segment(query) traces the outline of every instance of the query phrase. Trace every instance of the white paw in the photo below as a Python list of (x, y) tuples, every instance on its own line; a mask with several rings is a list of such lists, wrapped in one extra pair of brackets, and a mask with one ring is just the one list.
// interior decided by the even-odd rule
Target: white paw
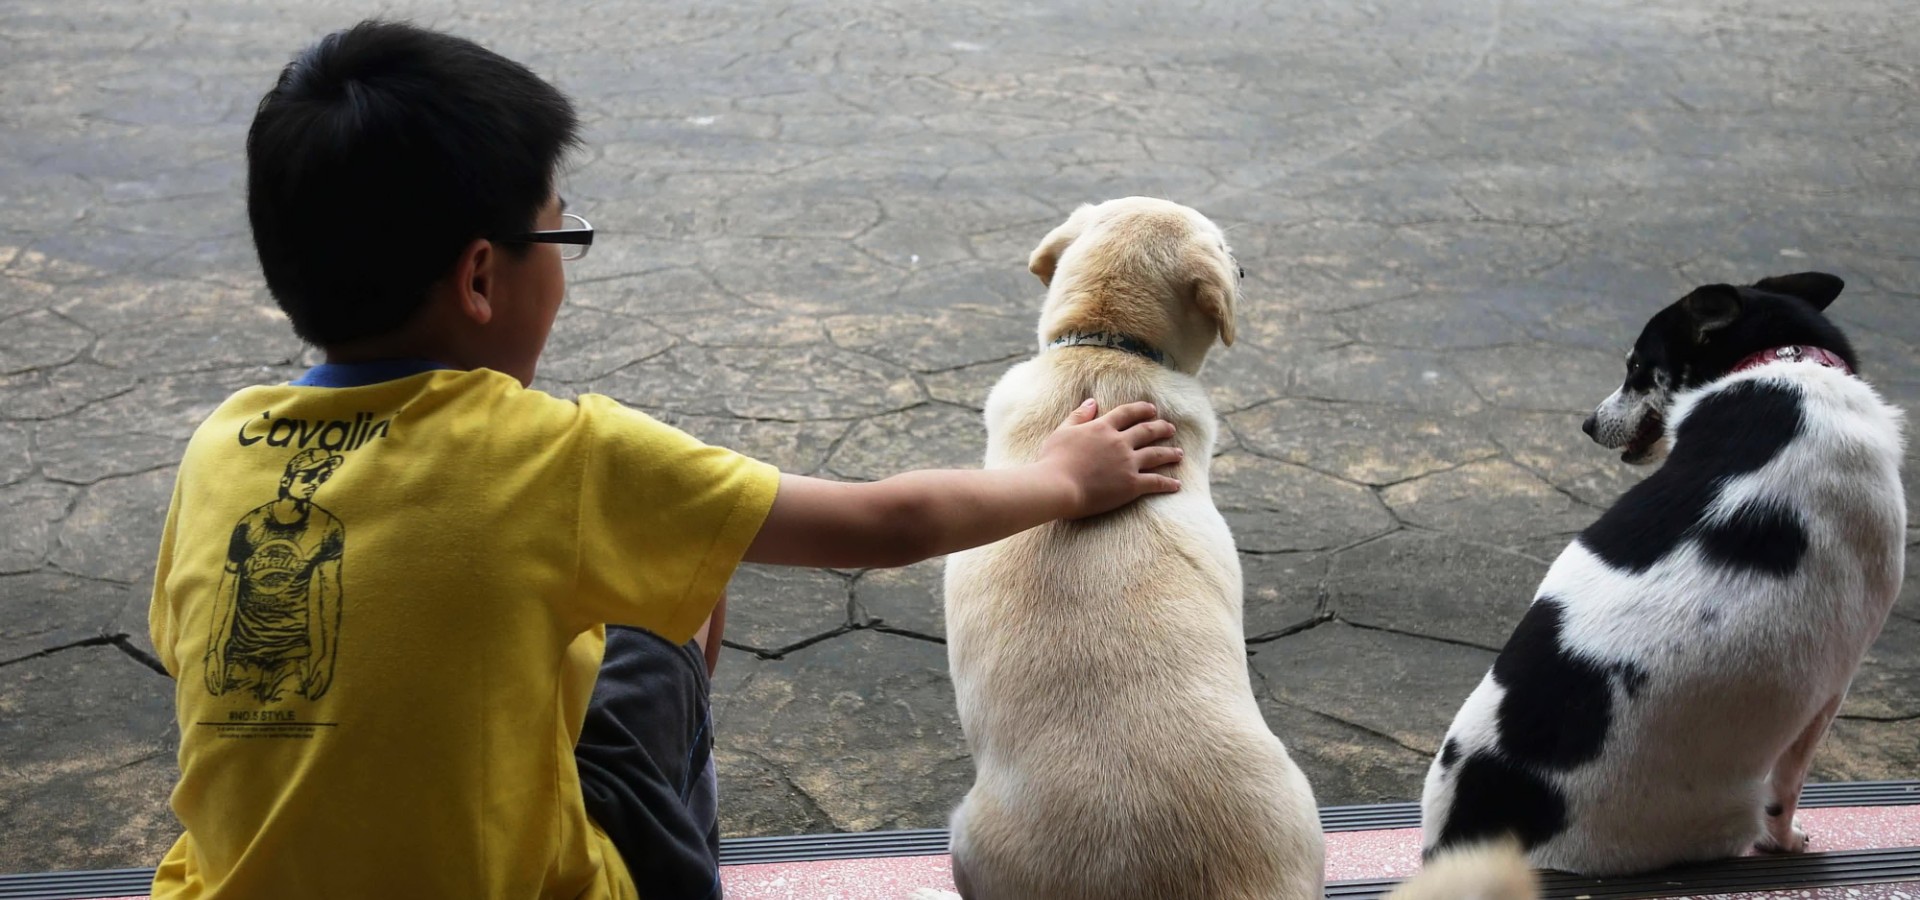
[(927, 888), (923, 888), (915, 891), (907, 900), (961, 900), (960, 894), (947, 891)]
[(1809, 839), (1807, 834), (1796, 821), (1790, 825), (1788, 834), (1784, 840), (1775, 835), (1769, 835), (1758, 842), (1755, 847), (1760, 853), (1801, 853), (1806, 851)]

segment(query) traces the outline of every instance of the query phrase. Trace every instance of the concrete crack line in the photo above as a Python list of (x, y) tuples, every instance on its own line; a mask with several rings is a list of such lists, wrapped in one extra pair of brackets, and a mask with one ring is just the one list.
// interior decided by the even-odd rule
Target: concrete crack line
[(1464, 376), (1460, 366), (1444, 355), (1435, 367), (1444, 370), (1460, 383), (1465, 386), (1469, 393), (1482, 405), (1488, 407), (1499, 408), (1498, 404), (1491, 401), (1472, 380)]
[(1463, 640), (1436, 636), (1398, 629), (1385, 626), (1365, 624), (1339, 618), (1335, 614), (1333, 618), (1343, 624), (1362, 630), (1381, 632), (1475, 649), (1497, 654), (1502, 649)]
[(1450, 410), (1445, 411), (1420, 409), (1408, 401), (1386, 400), (1365, 400), (1307, 393), (1287, 395), (1274, 400), (1291, 400), (1306, 401), (1331, 405), (1355, 406), (1403, 411), (1417, 413), (1430, 413), (1436, 416), (1459, 417), (1460, 413)]
[(858, 597), (858, 586), (860, 581), (871, 569), (863, 569), (850, 574), (835, 572), (831, 573), (842, 580), (845, 590), (845, 622), (849, 627), (878, 620), (865, 615), (865, 610)]
[(1265, 407), (1288, 401), (1305, 401), (1336, 405), (1398, 408), (1402, 404), (1363, 401), (1317, 397), (1305, 395), (1284, 394), (1256, 401), (1228, 410), (1217, 410), (1218, 415), (1224, 418), (1258, 410)]
[[(1543, 559), (1510, 547), (1479, 540), (1463, 535), (1417, 524), (1407, 524), (1406, 531), (1452, 540), (1458, 543), (1525, 560), (1545, 568), (1552, 565), (1554, 559)], [(1538, 536), (1564, 538), (1570, 544), (1579, 531), (1570, 532), (1552, 532)]]
[(789, 789), (802, 800), (812, 814), (836, 829), (844, 830), (840, 824), (819, 802), (813, 795), (802, 787), (789, 775), (784, 766), (757, 752), (732, 748), (727, 749), (752, 758), (772, 770)]
[(785, 785), (804, 801), (811, 813), (830, 825), (835, 831), (847, 831), (847, 827), (838, 820), (808, 791), (797, 783), (787, 771), (786, 768), (759, 754), (750, 754), (774, 771)]
[[(0, 325), (5, 325), (14, 320), (38, 313), (44, 313), (66, 319), (62, 316), (51, 306), (33, 306), (23, 308), (11, 313), (0, 315)], [(92, 335), (91, 330), (87, 332)]]
[[(586, 311), (618, 318), (627, 319), (649, 325), (659, 330), (663, 330), (645, 314), (632, 313), (610, 308), (597, 303), (579, 302), (569, 299), (565, 307), (570, 311)], [(666, 270), (653, 270), (634, 275), (649, 274), (653, 271), (668, 271)], [(570, 282), (569, 287), (585, 282)], [(626, 276), (610, 276), (614, 277), (628, 277)]]
[(4, 370), (0, 370), (0, 377), (15, 377), (29, 375), (44, 375), (52, 371), (72, 364), (80, 360), (85, 354), (87, 348), (81, 348), (65, 358), (57, 361), (27, 365), (19, 368)]
[(912, 370), (914, 374), (924, 376), (945, 374), (977, 366), (984, 366), (997, 363), (1010, 363), (1030, 357), (1034, 353), (1023, 350), (1002, 356), (955, 365), (923, 370)]
[[(133, 477), (173, 468), (179, 464), (176, 462), (168, 462), (153, 465), (145, 468), (123, 472), (110, 473), (91, 480), (79, 480), (48, 475), (43, 477), (49, 482), (83, 488), (90, 487), (112, 480)], [(155, 437), (165, 437), (157, 435), (147, 435)]]
[(1310, 464), (1265, 452), (1250, 444), (1229, 419), (1223, 416), (1219, 420), (1227, 433), (1233, 437), (1236, 446), (1225, 452), (1244, 452), (1252, 456), (1271, 462), (1299, 469), (1336, 480), (1345, 484), (1367, 489), (1374, 489), (1384, 486), (1354, 479), (1340, 473), (1316, 467)]
[(673, 343), (657, 351), (629, 361), (607, 371), (582, 378), (572, 379), (554, 378), (555, 382), (570, 386), (576, 386), (612, 377), (635, 367), (643, 365), (666, 355), (682, 346), (680, 339), (676, 337)]
[[(1330, 559), (1346, 552), (1387, 538), (1402, 531), (1413, 529), (1403, 523), (1398, 526), (1380, 533), (1361, 538), (1342, 546), (1336, 547), (1321, 555)], [(1330, 563), (1327, 572), (1323, 577), (1321, 586), (1323, 590), (1332, 577), (1332, 566)]]
[(1320, 612), (1309, 618), (1274, 631), (1267, 632), (1245, 639), (1245, 643), (1249, 645), (1265, 643), (1305, 632), (1330, 622), (1339, 621), (1333, 612)]
[(1499, 451), (1470, 458), (1460, 462), (1394, 480), (1367, 485), (1372, 488), (1383, 490), (1435, 475), (1451, 472), (1478, 463), (1499, 459), (1502, 455)]
[(163, 665), (155, 658), (132, 644), (127, 633), (123, 632), (96, 636), (45, 649), (19, 657), (0, 661), (0, 668), (51, 656), (66, 650), (83, 647), (114, 646), (144, 666), (162, 675), (168, 675)]
[(68, 570), (57, 565), (49, 565), (47, 570), (62, 576), (73, 578), (79, 580), (98, 583), (120, 588), (130, 588), (137, 582), (134, 580), (124, 580)]
[(748, 664), (747, 675), (730, 689), (725, 691), (711, 690), (712, 715), (716, 722), (726, 721), (728, 713), (736, 697), (745, 695), (758, 680), (760, 673), (759, 667)]
[[(1323, 555), (1341, 552), (1359, 543), (1363, 543), (1383, 537), (1408, 526), (1397, 521), (1394, 525), (1345, 544), (1325, 544), (1305, 546), (1283, 546), (1276, 549), (1260, 549), (1236, 548), (1239, 553), (1251, 556), (1274, 556), (1300, 554), (1314, 554)], [(1286, 515), (1286, 510), (1241, 508), (1237, 509), (1221, 509), (1221, 513), (1274, 516)], [(1390, 509), (1387, 515), (1392, 516)]]
[(1390, 734), (1350, 720), (1303, 705), (1274, 698), (1273, 703), (1303, 712), (1340, 724), (1385, 741), (1415, 754), (1424, 759), (1433, 756), (1432, 752), (1409, 744)]
[[(868, 416), (860, 419), (848, 422), (839, 435), (834, 438), (824, 452), (820, 456), (818, 464), (807, 474), (814, 475), (818, 473), (831, 471), (831, 466), (835, 457), (861, 423), (874, 417)], [(928, 405), (924, 403), (908, 409), (917, 408), (922, 405)]]
[(160, 750), (143, 755), (105, 770), (109, 772), (121, 771), (157, 759), (173, 755), (174, 751), (168, 750)]
[(628, 404), (657, 418), (666, 415), (738, 420), (746, 422), (802, 425), (822, 423), (839, 423), (854, 424), (882, 416), (905, 412), (931, 405), (937, 402), (930, 399), (923, 399), (906, 406), (874, 412), (842, 417), (836, 416), (809, 418), (746, 415), (729, 411), (717, 412), (705, 412), (639, 404)]
[(129, 635), (123, 633), (115, 636), (112, 643), (124, 653), (146, 667), (160, 675), (171, 679), (172, 676), (155, 656), (147, 653), (132, 643)]
[(16, 664), (50, 656), (65, 650), (81, 647), (99, 646), (112, 644), (116, 637), (124, 637), (124, 635), (102, 635), (44, 649), (22, 656), (4, 660), (0, 660), (0, 668)]
[(1496, 435), (1488, 434), (1487, 439), (1500, 449), (1502, 458), (1532, 475), (1542, 483), (1581, 507), (1596, 511), (1604, 512), (1608, 507), (1585, 500), (1557, 482), (1545, 472), (1523, 462), (1513, 452), (1511, 448)]
[(1248, 196), (1267, 191), (1284, 180), (1296, 177), (1299, 172), (1315, 168), (1375, 144), (1390, 133), (1438, 106), (1461, 88), (1484, 68), (1501, 41), (1505, 17), (1505, 0), (1494, 0), (1487, 36), (1472, 60), (1457, 74), (1441, 87), (1437, 94), (1419, 102), (1409, 98), (1411, 108), (1402, 108), (1384, 124), (1333, 151), (1255, 186), (1241, 195)]
[(864, 630), (870, 626), (864, 623), (857, 625), (843, 625), (830, 630), (772, 650), (760, 648), (723, 639), (722, 646), (751, 653), (762, 660), (779, 660), (791, 653), (854, 631)]
[(864, 624), (864, 629), (903, 637), (944, 646), (946, 642), (945, 638), (907, 629), (886, 625), (884, 619), (875, 617)]

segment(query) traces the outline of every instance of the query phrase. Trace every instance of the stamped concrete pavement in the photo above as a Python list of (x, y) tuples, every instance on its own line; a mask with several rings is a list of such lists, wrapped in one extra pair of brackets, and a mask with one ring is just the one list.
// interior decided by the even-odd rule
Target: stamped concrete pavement
[[(590, 143), (565, 188), (602, 237), (579, 265), (540, 379), (554, 393), (603, 392), (794, 472), (867, 480), (914, 466), (975, 464), (982, 396), (1007, 365), (1031, 352), (1040, 289), (1022, 267), (1030, 246), (1078, 203), (1140, 192), (1189, 202), (1225, 225), (1249, 273), (1238, 344), (1206, 370), (1225, 427), (1216, 488), (1246, 562), (1251, 665), (1261, 705), (1329, 804), (1410, 799), (1454, 707), (1480, 676), (1559, 547), (1638, 475), (1583, 439), (1578, 418), (1619, 379), (1621, 352), (1646, 316), (1693, 285), (1817, 267), (1850, 282), (1833, 312), (1859, 342), (1867, 376), (1898, 404), (1920, 400), (1920, 186), (1920, 11), (1903, 0), (1472, 0), (1008, 4), (984, 2), (452, 3), (10, 0), (0, 17), (0, 871), (152, 864), (177, 832), (165, 801), (174, 774), (170, 687), (147, 647), (144, 605), (174, 464), (195, 421), (239, 385), (288, 378), (310, 360), (261, 289), (243, 219), (243, 136), (254, 103), (292, 52), (315, 36), (379, 11), (449, 28), (524, 60), (578, 98)], [(726, 834), (937, 826), (971, 778), (944, 671), (937, 562), (895, 571), (742, 571), (716, 694)], [(1920, 773), (1920, 603), (1908, 591), (1815, 764), (1821, 779), (1907, 778)]]

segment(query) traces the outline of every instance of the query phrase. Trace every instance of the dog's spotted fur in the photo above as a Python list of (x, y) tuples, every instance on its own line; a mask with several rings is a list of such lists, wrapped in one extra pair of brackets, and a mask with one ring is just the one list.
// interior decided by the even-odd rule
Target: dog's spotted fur
[(1627, 380), (1586, 422), (1587, 433), (1633, 462), (1667, 461), (1586, 529), (1551, 567), (1533, 603), (1489, 673), (1460, 710), (1429, 773), (1423, 802), (1429, 851), (1511, 835), (1521, 841), (1537, 866), (1610, 875), (1759, 849), (1797, 851), (1806, 843), (1791, 821), (1810, 757), (1889, 610), (1902, 580), (1906, 513), (1898, 468), (1902, 457), (1901, 414), (1855, 376), (1811, 362), (1780, 362), (1734, 373), (1736, 363), (1753, 353), (1789, 343), (1824, 347), (1858, 370), (1849, 342), (1821, 313), (1842, 287), (1834, 276), (1806, 272), (1742, 286), (1703, 286), (1652, 318), (1629, 356)]

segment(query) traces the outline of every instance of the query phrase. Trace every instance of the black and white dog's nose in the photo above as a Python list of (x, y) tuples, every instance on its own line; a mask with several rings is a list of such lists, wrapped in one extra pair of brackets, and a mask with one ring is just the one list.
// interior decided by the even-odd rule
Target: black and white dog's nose
[(1590, 438), (1594, 437), (1597, 419), (1597, 414), (1590, 414), (1583, 422), (1582, 427), (1582, 431)]

